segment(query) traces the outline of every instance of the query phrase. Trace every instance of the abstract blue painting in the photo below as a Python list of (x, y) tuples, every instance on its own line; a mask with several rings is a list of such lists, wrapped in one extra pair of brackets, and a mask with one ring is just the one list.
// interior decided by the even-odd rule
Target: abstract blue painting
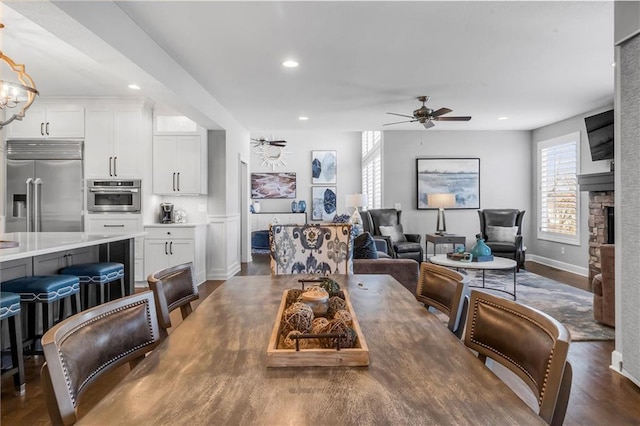
[(337, 156), (336, 151), (312, 151), (312, 184), (333, 184), (337, 183)]
[(416, 163), (417, 173), (417, 209), (433, 209), (438, 207), (428, 206), (428, 194), (455, 194), (455, 204), (454, 209), (480, 209), (480, 158), (418, 158)]
[(312, 220), (328, 221), (332, 221), (334, 216), (336, 215), (337, 207), (337, 192), (336, 187), (312, 187)]

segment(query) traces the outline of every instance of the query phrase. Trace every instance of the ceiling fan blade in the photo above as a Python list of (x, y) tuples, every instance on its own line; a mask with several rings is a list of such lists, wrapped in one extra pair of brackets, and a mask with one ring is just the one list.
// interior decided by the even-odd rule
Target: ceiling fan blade
[(281, 147), (285, 147), (286, 145), (286, 143), (275, 143), (271, 142), (273, 143), (269, 143), (269, 145), (274, 146)]
[(471, 120), (472, 117), (470, 116), (460, 116), (456, 117), (434, 117), (433, 119), (437, 121), (467, 121)]
[(435, 111), (430, 115), (433, 117), (438, 117), (445, 114), (452, 112), (452, 110), (448, 108), (444, 108), (444, 107)]
[(428, 128), (434, 127), (434, 123), (430, 120), (428, 120), (423, 123), (422, 123), (425, 129), (430, 129)]
[(405, 121), (395, 122), (383, 124), (383, 126), (398, 124), (405, 123), (414, 122), (418, 120), (413, 119), (415, 120), (409, 120)]
[(387, 112), (387, 114), (399, 116), (409, 118), (414, 118), (413, 116), (401, 114), (389, 112)]

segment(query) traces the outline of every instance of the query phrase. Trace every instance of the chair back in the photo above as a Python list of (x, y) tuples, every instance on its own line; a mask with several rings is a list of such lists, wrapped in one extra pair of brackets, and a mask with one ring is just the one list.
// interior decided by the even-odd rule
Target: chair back
[(517, 227), (516, 235), (521, 235), (522, 231), (522, 224), (525, 211), (521, 211), (516, 209), (486, 209), (478, 211), (480, 223), (480, 230), (483, 238), (487, 241), (491, 241), (486, 230), (488, 226), (503, 227)]
[(565, 412), (570, 388), (570, 376), (568, 385), (564, 374), (570, 340), (570, 334), (566, 327), (556, 320), (541, 311), (503, 298), (479, 291), (471, 291), (470, 303), (464, 340), (465, 345), (478, 353), (479, 358), (485, 362), (487, 357), (501, 364), (513, 372), (528, 385), (537, 397), (540, 417), (550, 424), (554, 419), (554, 411), (559, 413), (564, 409), (557, 406), (557, 402), (565, 403)]
[(183, 264), (161, 270), (149, 275), (147, 279), (150, 288), (154, 295), (162, 337), (166, 337), (168, 334), (167, 330), (171, 327), (170, 313), (177, 308), (181, 308), (181, 314), (183, 319), (187, 317), (192, 311), (191, 302), (199, 298), (198, 288), (195, 280), (194, 267), (193, 262), (189, 262)]
[(416, 299), (424, 304), (428, 307), (432, 307), (449, 316), (448, 328), (455, 333), (459, 327), (464, 325), (459, 323), (462, 310), (462, 300), (467, 288), (467, 277), (453, 270), (427, 262), (423, 262), (420, 267), (420, 275), (417, 286), (416, 293)]
[(394, 209), (370, 209), (360, 213), (363, 221), (363, 229), (373, 235), (381, 235), (379, 228), (379, 226), (391, 226), (401, 224), (401, 217), (402, 211)]
[(76, 410), (79, 398), (86, 389), (106, 372), (110, 371), (125, 363), (137, 364), (144, 356), (158, 344), (160, 337), (154, 300), (151, 291), (145, 292), (111, 301), (87, 310), (68, 318), (47, 331), (42, 338), (42, 345), (46, 362), (43, 366), (41, 380), (50, 416), (53, 424), (73, 425), (77, 420)]
[(299, 274), (353, 274), (352, 249), (353, 241), (350, 224), (334, 223), (326, 224), (286, 225), (270, 225), (270, 266), (272, 275)]

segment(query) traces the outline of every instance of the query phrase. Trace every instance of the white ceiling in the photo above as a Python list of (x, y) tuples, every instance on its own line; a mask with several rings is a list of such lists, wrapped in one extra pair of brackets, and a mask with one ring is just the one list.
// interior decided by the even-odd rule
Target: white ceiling
[[(415, 96), (430, 95), (429, 108), (450, 107), (451, 115), (473, 115), (471, 122), (436, 123), (439, 130), (533, 129), (613, 103), (613, 2), (451, 2), (312, 2), (132, 1), (115, 3), (116, 10), (130, 22), (112, 21), (103, 1), (82, 3), (6, 2), (3, 14), (2, 50), (16, 61), (25, 64), (43, 96), (132, 96), (126, 85), (134, 80), (143, 87), (140, 94), (181, 111), (210, 128), (220, 122), (206, 101), (216, 102), (251, 132), (287, 130), (382, 130), (382, 124), (399, 120), (385, 112), (409, 114), (420, 105)], [(162, 54), (176, 67), (155, 66), (148, 57)], [(420, 130), (419, 122), (383, 127), (387, 130)], [(282, 68), (281, 61), (294, 57), (301, 65), (295, 69)], [(308, 122), (298, 122), (298, 115), (309, 115)], [(193, 98), (206, 97), (190, 103), (190, 108), (181, 108)], [(147, 42), (156, 43), (157, 53)], [(510, 117), (500, 122), (498, 116)]]

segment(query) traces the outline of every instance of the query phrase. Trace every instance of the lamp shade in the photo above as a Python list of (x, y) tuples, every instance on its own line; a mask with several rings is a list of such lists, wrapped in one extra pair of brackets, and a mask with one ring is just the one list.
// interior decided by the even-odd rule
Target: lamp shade
[(438, 193), (434, 194), (428, 194), (427, 203), (428, 201), (428, 207), (433, 208), (446, 208), (455, 207), (455, 194), (447, 193)]
[(347, 194), (345, 200), (345, 206), (348, 207), (363, 207), (367, 205), (368, 203), (367, 195), (365, 194), (360, 194), (356, 193), (354, 194)]

